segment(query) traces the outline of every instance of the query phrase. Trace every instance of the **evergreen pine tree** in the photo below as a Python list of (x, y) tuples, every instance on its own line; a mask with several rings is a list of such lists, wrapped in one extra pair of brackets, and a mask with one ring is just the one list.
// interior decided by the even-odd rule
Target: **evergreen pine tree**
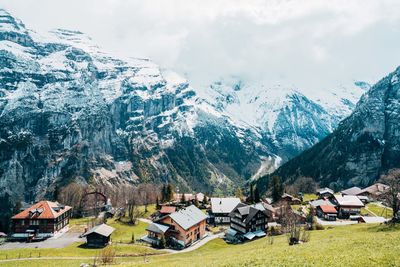
[(161, 191), (161, 202), (163, 203), (167, 202), (167, 189), (165, 184), (163, 184)]
[(253, 202), (254, 204), (254, 186), (251, 182), (250, 187), (250, 195), (248, 201), (248, 202), (252, 204)]
[(159, 202), (159, 198), (157, 196), (156, 201), (156, 210), (160, 210), (161, 208), (161, 206)]
[(166, 194), (167, 200), (168, 202), (172, 200), (173, 200), (174, 192), (173, 187), (170, 183), (169, 185), (168, 183), (166, 191), (167, 192)]
[(283, 193), (283, 186), (280, 180), (279, 176), (274, 175), (271, 179), (269, 187), (271, 188), (272, 193), (272, 197), (273, 201), (276, 201), (280, 199)]
[(260, 202), (260, 196), (259, 191), (257, 187), (257, 185), (254, 189), (254, 195), (253, 193), (254, 197), (254, 202), (256, 203)]

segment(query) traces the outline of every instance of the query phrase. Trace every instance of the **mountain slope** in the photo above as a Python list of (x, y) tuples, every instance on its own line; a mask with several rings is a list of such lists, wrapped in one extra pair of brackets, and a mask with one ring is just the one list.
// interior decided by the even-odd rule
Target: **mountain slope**
[(362, 82), (356, 82), (354, 86), (343, 87), (333, 90), (322, 90), (315, 92), (303, 90), (301, 91), (288, 88), (280, 85), (276, 86), (267, 86), (262, 83), (250, 82), (235, 78), (221, 80), (214, 83), (202, 90), (197, 90), (198, 94), (208, 103), (227, 116), (237, 125), (254, 129), (271, 140), (274, 145), (274, 152), (285, 162), (316, 143), (334, 130), (340, 121), (350, 114), (362, 94), (368, 89), (369, 85)]
[(273, 162), (274, 158), (266, 142), (261, 142), (261, 137), (253, 131), (236, 126), (211, 106), (200, 100), (187, 81), (173, 73), (164, 71), (147, 59), (117, 59), (99, 49), (87, 36), (80, 32), (58, 29), (44, 36), (26, 29), (22, 22), (2, 10), (0, 14), (0, 195), (11, 199), (11, 203), (17, 200), (30, 201), (52, 195), (56, 188), (74, 180), (83, 183), (90, 181), (116, 186), (124, 184), (137, 184), (143, 182), (173, 182), (180, 186), (182, 190), (231, 191), (257, 171), (263, 162)]
[[(26, 28), (24, 24), (4, 10), (0, 10), (0, 198), (13, 203), (18, 200), (29, 201), (52, 196), (56, 189), (72, 181), (83, 183), (91, 182), (116, 186), (146, 182), (172, 182), (184, 190), (192, 190), (212, 192), (230, 192), (250, 179), (274, 170), (281, 161), (286, 161), (325, 137), (337, 126), (338, 121), (348, 113), (362, 90), (341, 93), (336, 95), (334, 103), (327, 101), (333, 94), (307, 95), (292, 89), (269, 87), (256, 83), (226, 83), (218, 82), (207, 88), (192, 88), (188, 81), (173, 72), (163, 70), (148, 59), (128, 58), (124, 59), (116, 58), (97, 47), (88, 36), (80, 32), (60, 29), (41, 35)], [(339, 110), (333, 116), (330, 110)]]
[[(400, 128), (399, 124), (400, 118), (400, 67), (395, 71), (375, 84), (360, 100), (351, 116), (344, 120), (333, 133), (319, 143), (283, 165), (275, 173), (287, 180), (294, 179), (300, 175), (311, 176), (323, 186), (329, 186), (333, 188), (341, 188), (351, 186), (365, 186), (371, 184), (383, 173), (392, 168), (400, 167)], [(267, 182), (267, 177), (258, 181), (264, 186)]]

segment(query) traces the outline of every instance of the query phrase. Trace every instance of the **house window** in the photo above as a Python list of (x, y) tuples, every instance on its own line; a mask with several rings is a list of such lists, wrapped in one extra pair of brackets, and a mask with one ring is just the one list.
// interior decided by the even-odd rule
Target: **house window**
[(21, 220), (21, 225), (24, 226), (25, 224), (25, 220)]

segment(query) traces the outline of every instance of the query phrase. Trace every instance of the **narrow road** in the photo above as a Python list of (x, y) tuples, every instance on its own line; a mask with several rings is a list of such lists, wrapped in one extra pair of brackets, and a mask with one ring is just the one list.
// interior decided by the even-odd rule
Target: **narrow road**
[(193, 251), (201, 247), (212, 240), (216, 239), (217, 238), (222, 238), (224, 234), (225, 233), (215, 234), (211, 234), (211, 232), (208, 236), (196, 242), (192, 245), (191, 246), (181, 250), (175, 250), (167, 249), (161, 250), (168, 252), (172, 254), (184, 253)]
[[(224, 233), (219, 233), (221, 234), (210, 234), (206, 237), (199, 241), (195, 243), (191, 246), (182, 250), (176, 250), (166, 249), (160, 250), (158, 251), (166, 252), (168, 252), (164, 254), (156, 254), (154, 255), (148, 254), (145, 256), (158, 256), (172, 254), (185, 253), (193, 251), (201, 247), (212, 240), (223, 237)], [(83, 260), (94, 259), (94, 257), (39, 257), (35, 257), (31, 258), (16, 258), (12, 259), (0, 260), (0, 263), (5, 262), (19, 261), (28, 260), (77, 260), (81, 259)], [(122, 258), (143, 257), (146, 255), (139, 255), (135, 256), (129, 255), (131, 256), (117, 256), (114, 258)], [(145, 219), (140, 219), (141, 221), (146, 222)]]

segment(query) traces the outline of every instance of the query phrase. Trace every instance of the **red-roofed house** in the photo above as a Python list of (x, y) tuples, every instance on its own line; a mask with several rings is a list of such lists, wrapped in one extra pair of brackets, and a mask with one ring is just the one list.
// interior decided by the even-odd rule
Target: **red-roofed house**
[(176, 207), (172, 206), (162, 206), (160, 210), (161, 217), (162, 216), (168, 215), (176, 211)]
[(48, 237), (53, 235), (68, 226), (72, 210), (71, 206), (66, 206), (62, 205), (57, 202), (44, 201), (40, 201), (27, 209), (17, 214), (11, 218), (12, 222), (12, 230), (15, 236), (18, 236), (18, 234), (29, 234), (26, 236), (21, 235), (20, 237)]
[(338, 213), (335, 207), (331, 205), (319, 205), (321, 206), (317, 206), (317, 213), (318, 217), (323, 218), (326, 220), (331, 221), (332, 221), (336, 220), (337, 216), (337, 212)]

